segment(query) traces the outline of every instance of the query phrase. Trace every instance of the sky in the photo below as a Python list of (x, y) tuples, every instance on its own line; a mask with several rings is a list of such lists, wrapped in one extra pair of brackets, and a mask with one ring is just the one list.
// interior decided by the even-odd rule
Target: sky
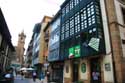
[(17, 46), (18, 36), (18, 34), (22, 32), (24, 30), (25, 35), (26, 33), (25, 49), (27, 49), (28, 45), (29, 41), (30, 42), (32, 34), (33, 29), (35, 24), (41, 22), (43, 17), (43, 16), (48, 15), (46, 16), (51, 16), (55, 15), (58, 10), (60, 9), (60, 5), (65, 1), (63, 0), (0, 0), (0, 6), (4, 15), (5, 19), (7, 24), (12, 37), (12, 42), (14, 46)]

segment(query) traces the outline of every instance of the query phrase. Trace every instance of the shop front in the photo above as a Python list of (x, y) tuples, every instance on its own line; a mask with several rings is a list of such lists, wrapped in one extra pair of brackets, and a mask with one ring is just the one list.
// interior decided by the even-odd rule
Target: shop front
[(49, 63), (51, 64), (50, 75), (50, 81), (59, 83), (63, 83), (63, 69), (64, 63), (62, 62), (52, 62), (54, 63)]

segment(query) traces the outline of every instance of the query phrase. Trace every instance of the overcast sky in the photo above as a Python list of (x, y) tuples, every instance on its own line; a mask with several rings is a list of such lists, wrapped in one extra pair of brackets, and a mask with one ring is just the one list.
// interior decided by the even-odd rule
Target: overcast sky
[(27, 37), (26, 38), (25, 48), (27, 48), (27, 46), (31, 38), (32, 33), (34, 25), (35, 25), (35, 23), (41, 22), (42, 19), (44, 15), (52, 16), (55, 15), (58, 10), (59, 10), (60, 6), (64, 1), (65, 0), (0, 0), (0, 6), (2, 10), (6, 21), (9, 29), (12, 36), (12, 42), (15, 47), (17, 44), (18, 38), (18, 34), (23, 30)]

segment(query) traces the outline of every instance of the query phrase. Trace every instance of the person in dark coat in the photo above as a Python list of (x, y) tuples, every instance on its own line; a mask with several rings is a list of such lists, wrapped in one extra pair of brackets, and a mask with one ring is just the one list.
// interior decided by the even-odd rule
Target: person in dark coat
[(32, 74), (33, 78), (34, 83), (35, 82), (37, 77), (37, 74), (34, 70)]

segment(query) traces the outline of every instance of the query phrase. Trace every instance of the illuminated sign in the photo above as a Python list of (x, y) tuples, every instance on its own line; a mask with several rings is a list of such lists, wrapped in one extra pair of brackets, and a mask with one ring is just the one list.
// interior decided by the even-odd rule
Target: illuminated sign
[(74, 56), (74, 48), (72, 47), (73, 48), (69, 48), (69, 58), (73, 58)]
[(77, 46), (69, 48), (69, 58), (80, 57), (80, 45), (77, 45)]

